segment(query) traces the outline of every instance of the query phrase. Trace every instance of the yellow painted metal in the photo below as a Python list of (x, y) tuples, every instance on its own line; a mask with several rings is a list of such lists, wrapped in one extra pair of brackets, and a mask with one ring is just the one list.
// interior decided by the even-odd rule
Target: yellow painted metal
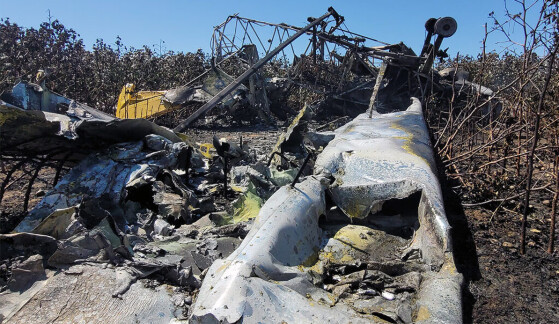
[(213, 155), (211, 154), (214, 153), (215, 155), (215, 149), (213, 145), (209, 143), (199, 144), (199, 150), (201, 154), (205, 157), (209, 159), (211, 159)]
[(128, 83), (123, 88), (119, 96), (117, 105), (116, 116), (122, 119), (130, 119), (156, 117), (157, 116), (178, 108), (180, 106), (174, 106), (167, 102), (162, 100), (162, 98), (167, 91), (135, 91), (135, 85)]

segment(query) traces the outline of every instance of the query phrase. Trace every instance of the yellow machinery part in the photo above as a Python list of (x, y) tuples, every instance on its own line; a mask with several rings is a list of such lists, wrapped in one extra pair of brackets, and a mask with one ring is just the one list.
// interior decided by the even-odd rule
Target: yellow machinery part
[(174, 106), (169, 103), (162, 100), (162, 98), (166, 91), (135, 91), (135, 86), (129, 83), (124, 86), (119, 96), (117, 106), (116, 117), (123, 119), (130, 119), (156, 117), (157, 116), (165, 113), (180, 107), (178, 106)]
[[(165, 95), (166, 91), (140, 91), (136, 92), (134, 84), (128, 83), (123, 88), (119, 96), (117, 105), (116, 116), (122, 119), (131, 119), (155, 117), (171, 111), (180, 107), (181, 106), (174, 106), (161, 99)], [(214, 154), (215, 156), (215, 149), (212, 144), (209, 143), (199, 144), (199, 151), (206, 158), (211, 159)], [(191, 145), (186, 135), (177, 133), (181, 138), (184, 141)]]

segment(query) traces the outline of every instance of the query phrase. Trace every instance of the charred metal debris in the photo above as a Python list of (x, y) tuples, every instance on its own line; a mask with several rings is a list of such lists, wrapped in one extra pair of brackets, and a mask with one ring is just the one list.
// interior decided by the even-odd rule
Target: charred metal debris
[[(40, 85), (22, 82), (0, 97), (0, 149), (3, 169), (0, 204), (17, 176), (27, 176), (21, 166), (32, 163), (35, 167), (20, 198), (24, 207), (20, 223), (0, 234), (0, 322), (181, 322), (203, 323), (302, 322), (462, 322), (462, 276), (455, 267), (448, 225), (421, 101), (427, 92), (474, 93), (492, 98), (492, 90), (468, 82), (459, 70), (432, 71), (433, 60), (447, 55), (440, 48), (443, 39), (455, 33), (457, 25), (451, 17), (427, 20), (427, 37), (419, 56), (402, 43), (390, 44), (348, 31), (343, 18), (332, 8), (303, 28), (231, 16), (214, 30), (212, 41), (213, 67), (190, 84), (167, 91), (135, 91), (133, 84), (125, 85), (114, 117), (57, 94)], [(296, 115), (274, 145), (251, 147), (251, 138), (217, 138), (200, 143), (190, 127), (216, 105), (227, 108), (216, 115), (209, 113), (202, 122), (210, 123), (224, 115), (231, 118), (244, 109), (263, 123)], [(28, 211), (34, 183), (46, 167), (55, 171), (50, 190), (42, 192), (40, 201)], [(293, 89), (319, 94), (293, 115), (286, 94)], [(169, 126), (169, 120), (160, 119), (175, 112), (191, 112), (171, 130), (143, 118), (153, 118)], [(308, 47), (299, 55), (293, 43), (307, 37)], [(224, 72), (230, 61), (235, 61), (236, 78)], [(269, 29), (267, 34), (257, 34), (257, 28)], [(266, 133), (264, 143), (273, 144)]]

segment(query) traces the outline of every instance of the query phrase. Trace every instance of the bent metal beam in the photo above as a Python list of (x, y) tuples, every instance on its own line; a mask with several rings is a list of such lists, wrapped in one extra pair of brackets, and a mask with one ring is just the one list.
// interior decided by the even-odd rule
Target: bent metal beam
[(251, 76), (269, 61), (283, 49), (286, 47), (296, 39), (327, 18), (332, 15), (338, 17), (336, 12), (331, 6), (327, 13), (316, 19), (308, 25), (297, 32), (286, 40), (260, 60), (218, 93), (210, 100), (177, 126), (174, 129), (175, 132), (181, 132), (185, 130), (188, 125), (204, 113), (212, 108)]

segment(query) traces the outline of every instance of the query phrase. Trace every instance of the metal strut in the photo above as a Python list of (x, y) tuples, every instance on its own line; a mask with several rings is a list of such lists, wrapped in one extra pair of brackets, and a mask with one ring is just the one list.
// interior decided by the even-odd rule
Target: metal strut
[(385, 72), (387, 67), (387, 64), (384, 60), (380, 67), (374, 87), (373, 92), (370, 99), (369, 106), (368, 111), (369, 109), (369, 118), (372, 118), (372, 114), (374, 109), (374, 104), (376, 100), (380, 86), (384, 77)]
[(246, 80), (269, 61), (282, 50), (296, 39), (327, 18), (332, 15), (339, 17), (335, 10), (331, 6), (327, 13), (318, 18), (303, 28), (298, 31), (256, 63), (241, 75), (219, 92), (210, 100), (172, 130), (176, 132), (181, 132), (185, 130), (187, 126), (199, 117), (204, 113), (212, 108), (238, 87), (242, 83)]

